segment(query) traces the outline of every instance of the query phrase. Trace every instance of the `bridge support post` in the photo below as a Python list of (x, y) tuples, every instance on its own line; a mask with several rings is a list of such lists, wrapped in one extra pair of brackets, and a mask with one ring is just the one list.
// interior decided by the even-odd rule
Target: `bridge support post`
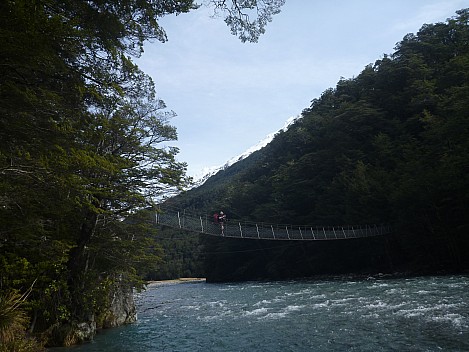
[(259, 228), (258, 229), (258, 224), (256, 222), (256, 224), (257, 237), (260, 239)]
[(276, 238), (275, 235), (274, 228), (273, 230), (273, 225), (271, 225), (272, 233), (274, 240)]
[(202, 217), (198, 217), (200, 218), (201, 232), (204, 233), (204, 229)]
[(181, 224), (180, 213), (179, 211), (177, 212), (178, 220), (179, 228), (181, 228)]

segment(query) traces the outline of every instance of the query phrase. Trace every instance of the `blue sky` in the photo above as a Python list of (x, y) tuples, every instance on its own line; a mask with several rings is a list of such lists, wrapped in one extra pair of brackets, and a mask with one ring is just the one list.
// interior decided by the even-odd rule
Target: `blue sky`
[(356, 77), (365, 66), (393, 52), (395, 45), (408, 33), (416, 33), (424, 23), (442, 22), (455, 15), (456, 10), (469, 6), (466, 0), (318, 0), (286, 0), (281, 13), (275, 16), (258, 43), (243, 43), (230, 33), (222, 18), (212, 18), (213, 10), (203, 7), (190, 13), (162, 18), (160, 22), (169, 37), (166, 43), (155, 42), (145, 44), (145, 53), (136, 61), (140, 68), (154, 79), (158, 96), (178, 115), (169, 122), (178, 129), (178, 141), (172, 144), (180, 149), (178, 160), (188, 162), (188, 175), (197, 176), (205, 168), (220, 165), (256, 144), (270, 133), (282, 128), (286, 120), (297, 115), (325, 90), (336, 85), (339, 79)]

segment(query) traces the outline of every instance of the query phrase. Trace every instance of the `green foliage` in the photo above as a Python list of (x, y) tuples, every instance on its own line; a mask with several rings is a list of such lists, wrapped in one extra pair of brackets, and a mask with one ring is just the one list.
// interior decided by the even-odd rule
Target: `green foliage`
[(148, 280), (160, 280), (175, 279), (185, 277), (204, 277), (204, 273), (201, 254), (202, 248), (199, 242), (199, 236), (196, 234), (183, 233), (173, 229), (166, 228), (160, 230), (154, 239), (162, 248), (162, 259), (158, 266), (147, 271), (145, 278)]

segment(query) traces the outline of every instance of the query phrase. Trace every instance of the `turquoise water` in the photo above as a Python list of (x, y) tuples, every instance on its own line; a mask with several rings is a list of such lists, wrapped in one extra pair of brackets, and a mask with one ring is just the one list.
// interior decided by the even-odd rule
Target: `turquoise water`
[(127, 351), (299, 351), (469, 351), (469, 278), (462, 276), (447, 277), (427, 277), (407, 279), (370, 279), (359, 280), (348, 278), (318, 281), (254, 282), (231, 284), (188, 283), (151, 287), (137, 297), (139, 322), (129, 326), (109, 330), (97, 336), (94, 342), (67, 350), (72, 352), (110, 351), (114, 352)]

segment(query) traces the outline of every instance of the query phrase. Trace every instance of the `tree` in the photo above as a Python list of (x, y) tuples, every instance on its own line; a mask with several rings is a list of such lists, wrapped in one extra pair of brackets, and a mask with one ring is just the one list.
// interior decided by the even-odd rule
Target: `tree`
[(223, 0), (208, 0), (207, 2), (214, 7), (215, 15), (223, 14), (225, 17), (225, 22), (231, 29), (232, 34), (238, 36), (242, 42), (257, 42), (260, 36), (265, 33), (265, 28), (268, 22), (272, 22), (272, 16), (280, 13), (280, 9), (284, 4), (286, 0), (233, 0), (229, 1)]
[(185, 164), (175, 161), (177, 149), (161, 145), (176, 138), (176, 132), (167, 122), (174, 115), (156, 95), (153, 82), (134, 65), (127, 54), (139, 55), (145, 39), (166, 39), (155, 18), (169, 13), (189, 11), (192, 1), (156, 3), (134, 1), (126, 2), (26, 1), (4, 1), (1, 5), (0, 92), (0, 139), (0, 218), (1, 224), (0, 291), (27, 287), (36, 279), (28, 307), (32, 317), (31, 331), (39, 331), (71, 321), (80, 321), (97, 310), (108, 293), (106, 281), (127, 279), (134, 286), (137, 282), (136, 271), (150, 263), (158, 263), (159, 247), (150, 242), (151, 232), (145, 223), (131, 228), (123, 220), (142, 208), (149, 206), (154, 199), (170, 189), (184, 187)]

